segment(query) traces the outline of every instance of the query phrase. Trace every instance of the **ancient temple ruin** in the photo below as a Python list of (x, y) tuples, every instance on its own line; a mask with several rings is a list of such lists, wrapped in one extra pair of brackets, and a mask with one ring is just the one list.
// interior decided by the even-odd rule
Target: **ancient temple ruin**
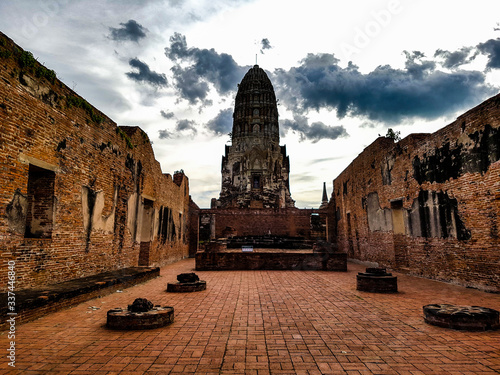
[[(285, 146), (280, 146), (277, 101), (272, 83), (263, 69), (255, 64), (246, 74), (239, 85), (235, 101), (231, 139), (233, 144), (226, 147), (221, 170), (222, 179), (220, 197), (212, 200), (211, 209), (199, 210), (199, 230), (200, 250), (206, 250), (196, 254), (196, 267), (200, 270), (233, 269), (313, 269), (346, 270), (345, 255), (313, 255), (314, 244), (327, 238), (327, 215), (328, 201), (324, 185), (322, 207), (317, 209), (297, 209), (291, 196), (289, 183), (290, 163)], [(241, 253), (251, 248), (251, 253)]]
[[(29, 51), (24, 51), (6, 36), (0, 33), (0, 160), (3, 172), (0, 182), (0, 246), (3, 258), (16, 263), (16, 288), (40, 287), (51, 284), (137, 266), (159, 266), (188, 257), (189, 180), (182, 171), (164, 175), (156, 159), (147, 133), (136, 126), (119, 126), (56, 78), (56, 74), (37, 62)], [(7, 271), (0, 274), (0, 290), (6, 291), (8, 279)]]
[(277, 102), (272, 84), (264, 70), (256, 65), (247, 72), (238, 87), (233, 116), (233, 124), (231, 136), (232, 146), (226, 146), (225, 153), (222, 159), (222, 186), (219, 199), (216, 203), (216, 207), (229, 208), (233, 207), (242, 208), (277, 208), (294, 207), (294, 202), (291, 198), (289, 184), (289, 158), (286, 153), (286, 146), (279, 146), (279, 132)]
[(301, 248), (304, 241), (311, 241), (310, 248), (316, 239), (326, 240), (326, 213), (327, 199), (324, 195), (322, 209), (297, 209), (291, 196), (289, 183), (290, 163), (285, 146), (280, 146), (277, 100), (272, 83), (264, 70), (255, 64), (246, 74), (239, 85), (235, 100), (231, 138), (232, 144), (226, 147), (222, 162), (221, 174), (222, 178), (220, 195), (218, 199), (212, 198), (211, 209), (199, 209), (199, 239), (202, 243), (223, 238), (239, 239), (243, 237), (262, 238), (266, 236), (268, 241), (272, 237), (275, 242), (281, 243), (285, 237), (287, 244), (294, 243)]
[[(397, 142), (385, 137), (378, 138), (361, 153), (334, 179), (332, 195), (328, 198), (325, 185), (319, 209), (298, 209), (294, 204), (289, 183), (290, 163), (285, 147), (280, 145), (277, 102), (272, 84), (264, 71), (256, 65), (243, 77), (235, 99), (231, 145), (226, 147), (221, 170), (222, 183), (219, 199), (212, 199), (212, 209), (200, 209), (189, 199), (189, 178), (181, 171), (165, 175), (156, 160), (147, 134), (137, 127), (119, 126), (56, 78), (55, 73), (44, 67), (7, 37), (0, 33), (0, 59), (3, 68), (0, 72), (0, 163), (4, 172), (0, 185), (0, 245), (5, 260), (16, 261), (18, 289), (44, 286), (136, 266), (160, 266), (195, 254), (201, 245), (220, 240), (241, 248), (250, 239), (286, 247), (327, 241), (352, 259), (377, 263), (381, 266), (425, 277), (498, 292), (500, 283), (500, 228), (500, 94), (492, 97), (458, 117), (454, 122), (431, 134), (412, 134)], [(0, 278), (0, 290), (6, 292), (8, 279), (6, 272)]]

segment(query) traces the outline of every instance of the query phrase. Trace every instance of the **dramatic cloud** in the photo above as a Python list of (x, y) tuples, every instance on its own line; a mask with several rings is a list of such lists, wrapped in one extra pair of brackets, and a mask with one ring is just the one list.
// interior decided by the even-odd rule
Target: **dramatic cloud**
[(170, 60), (175, 61), (175, 60), (190, 57), (190, 52), (188, 51), (187, 42), (185, 36), (181, 34), (176, 32), (174, 35), (169, 38), (170, 42), (170, 47), (165, 47), (165, 54)]
[(487, 55), (488, 59), (487, 68), (490, 69), (496, 69), (500, 68), (500, 38), (495, 39), (491, 39), (485, 42), (478, 45), (477, 48), (481, 53)]
[(174, 85), (178, 91), (179, 95), (184, 99), (188, 100), (190, 104), (195, 104), (199, 101), (204, 101), (207, 97), (210, 89), (208, 83), (202, 80), (195, 72), (193, 67), (183, 68), (179, 66), (174, 66), (172, 70), (174, 77)]
[(110, 38), (116, 41), (125, 41), (129, 40), (132, 41), (137, 42), (141, 39), (146, 37), (146, 33), (148, 30), (134, 20), (132, 19), (125, 23), (120, 23), (121, 28), (109, 28), (110, 32)]
[(329, 139), (334, 140), (340, 137), (344, 137), (349, 136), (343, 126), (338, 126), (330, 127), (321, 122), (315, 122), (310, 125), (309, 126), (307, 117), (300, 115), (295, 115), (293, 120), (286, 119), (281, 121), (280, 125), (283, 132), (291, 131), (299, 134), (301, 141), (310, 140), (315, 143), (322, 139)]
[(260, 49), (261, 54), (264, 54), (264, 50), (271, 49), (273, 48), (270, 43), (268, 39), (266, 38), (265, 38), (261, 40), (261, 51)]
[(181, 132), (185, 131), (189, 131), (192, 132), (193, 136), (196, 135), (197, 131), (196, 126), (196, 121), (184, 119), (182, 120), (177, 121), (176, 127), (176, 131)]
[(172, 138), (172, 133), (167, 130), (159, 130), (159, 138), (162, 139), (167, 139)]
[(167, 119), (171, 119), (175, 117), (175, 114), (172, 112), (166, 112), (163, 110), (161, 110), (160, 113), (163, 118)]
[(435, 70), (436, 64), (434, 61), (426, 60), (422, 60), (425, 56), (422, 52), (418, 51), (409, 52), (407, 51), (402, 51), (406, 55), (406, 59), (405, 66), (406, 70), (412, 78), (420, 80), (424, 78), (426, 74)]
[[(444, 59), (442, 65), (446, 68), (452, 69), (464, 64), (466, 64), (474, 60), (478, 54), (486, 55), (488, 61), (486, 67), (486, 71), (500, 68), (500, 38), (495, 39), (491, 39), (474, 47), (463, 47), (459, 50), (452, 52), (439, 49), (436, 51), (434, 57), (440, 57)], [(495, 30), (500, 30), (500, 29), (495, 28)]]
[(170, 60), (176, 64), (172, 69), (174, 77), (174, 84), (178, 91), (181, 97), (187, 100), (192, 104), (205, 100), (210, 90), (209, 84), (212, 84), (220, 95), (225, 95), (234, 90), (248, 68), (240, 67), (230, 55), (224, 53), (220, 54), (213, 49), (188, 48), (185, 36), (175, 33), (170, 39), (170, 46), (165, 48), (165, 54)]
[(470, 62), (476, 58), (476, 54), (471, 55), (472, 47), (464, 47), (459, 50), (452, 52), (439, 49), (435, 51), (434, 57), (440, 57), (444, 59), (442, 66), (449, 69), (453, 69)]
[(206, 126), (209, 130), (213, 132), (217, 135), (224, 135), (230, 132), (232, 128), (232, 124), (233, 118), (232, 119), (233, 109), (229, 108), (220, 111), (218, 115), (207, 123)]
[(168, 84), (165, 74), (160, 74), (150, 70), (149, 66), (145, 63), (136, 58), (129, 60), (129, 65), (133, 68), (138, 69), (138, 72), (127, 72), (126, 74), (129, 78), (139, 82), (144, 82), (157, 87), (166, 87)]
[(359, 71), (357, 66), (350, 63), (346, 68), (339, 67), (337, 58), (330, 54), (309, 55), (302, 61), (300, 66), (291, 68), (289, 71), (275, 70), (277, 95), (286, 106), (293, 111), (303, 114), (310, 110), (318, 110), (324, 108), (337, 111), (339, 119), (347, 115), (364, 116), (372, 120), (395, 123), (407, 118), (434, 119), (474, 105), (495, 92), (485, 82), (484, 72), (458, 70), (448, 73), (437, 70), (435, 62), (426, 60), (421, 52), (416, 51), (412, 53), (405, 52), (407, 59), (404, 69), (396, 69), (387, 65), (378, 67), (370, 73), (364, 74)]
[(175, 128), (175, 132), (170, 131), (166, 129), (159, 130), (159, 139), (168, 139), (179, 138), (184, 135), (188, 132), (193, 136), (197, 135), (196, 122), (192, 120), (182, 119), (184, 120), (178, 120)]

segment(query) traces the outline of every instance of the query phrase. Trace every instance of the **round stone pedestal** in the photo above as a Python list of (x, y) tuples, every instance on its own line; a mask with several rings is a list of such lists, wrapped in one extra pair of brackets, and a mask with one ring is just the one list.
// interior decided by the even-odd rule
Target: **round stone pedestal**
[(194, 273), (182, 273), (177, 276), (178, 283), (167, 283), (167, 292), (192, 292), (201, 291), (206, 289), (206, 281), (200, 280), (198, 276)]
[(391, 273), (387, 273), (384, 268), (367, 268), (365, 273), (358, 273), (357, 278), (357, 290), (369, 292), (384, 293), (397, 293), (397, 277), (392, 275)]
[(423, 307), (424, 315), (424, 319), (426, 323), (442, 327), (460, 330), (477, 331), (491, 330), (500, 328), (499, 317), (499, 311), (488, 308), (476, 306), (460, 306), (448, 304), (431, 304)]
[(186, 292), (192, 292), (201, 291), (206, 289), (206, 281), (200, 280), (199, 281), (193, 282), (186, 282), (168, 283), (167, 286), (167, 292), (175, 292), (179, 293)]
[(151, 310), (144, 312), (133, 312), (126, 309), (118, 308), (109, 310), (107, 313), (107, 327), (112, 329), (129, 330), (152, 329), (161, 327), (173, 323), (174, 319), (174, 307), (166, 307), (154, 306)]

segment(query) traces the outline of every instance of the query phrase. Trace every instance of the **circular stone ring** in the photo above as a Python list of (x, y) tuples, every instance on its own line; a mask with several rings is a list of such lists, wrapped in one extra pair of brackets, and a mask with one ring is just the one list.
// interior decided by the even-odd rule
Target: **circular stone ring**
[(174, 319), (174, 307), (166, 307), (154, 306), (151, 310), (144, 312), (132, 312), (127, 309), (118, 308), (109, 310), (107, 313), (107, 327), (112, 329), (129, 330), (152, 329), (161, 327), (173, 323)]
[(500, 327), (499, 320), (499, 312), (493, 309), (477, 306), (459, 306), (448, 304), (431, 304), (423, 307), (425, 322), (432, 325), (460, 330), (479, 331), (498, 329)]

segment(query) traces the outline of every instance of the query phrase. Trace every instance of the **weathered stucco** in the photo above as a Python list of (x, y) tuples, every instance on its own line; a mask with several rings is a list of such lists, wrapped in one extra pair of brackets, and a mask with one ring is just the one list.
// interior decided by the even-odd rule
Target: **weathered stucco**
[(118, 197), (118, 189), (115, 188), (114, 196), (112, 202), (111, 214), (103, 215), (105, 204), (105, 195), (103, 191), (95, 191), (91, 188), (87, 186), (82, 186), (82, 210), (84, 229), (86, 231), (103, 231), (106, 233), (113, 233), (116, 208)]

